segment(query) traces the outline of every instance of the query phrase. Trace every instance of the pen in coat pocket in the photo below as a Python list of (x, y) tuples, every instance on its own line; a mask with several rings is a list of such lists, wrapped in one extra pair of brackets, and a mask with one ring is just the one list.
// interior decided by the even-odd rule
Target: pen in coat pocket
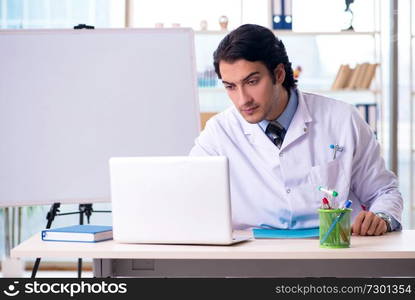
[(334, 150), (333, 156), (333, 160), (337, 159), (336, 158), (337, 151), (338, 152), (342, 152), (344, 147), (342, 147), (337, 144), (333, 145), (335, 144), (331, 144), (329, 147)]

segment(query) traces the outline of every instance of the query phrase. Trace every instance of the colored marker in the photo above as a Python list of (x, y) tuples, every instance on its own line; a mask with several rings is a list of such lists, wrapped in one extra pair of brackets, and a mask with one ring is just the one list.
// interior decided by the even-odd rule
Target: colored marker
[(331, 196), (336, 197), (338, 196), (338, 192), (337, 192), (334, 190), (330, 190), (326, 189), (321, 186), (320, 187), (319, 185), (318, 190), (323, 192)]
[(324, 197), (322, 200), (322, 204), (323, 202), (322, 207), (324, 209), (331, 209), (330, 204), (327, 198)]

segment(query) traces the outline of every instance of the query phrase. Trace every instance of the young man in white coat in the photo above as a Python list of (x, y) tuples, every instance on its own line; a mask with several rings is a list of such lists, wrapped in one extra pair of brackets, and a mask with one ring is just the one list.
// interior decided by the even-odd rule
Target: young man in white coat
[[(284, 45), (269, 29), (256, 25), (247, 24), (241, 26), (227, 35), (220, 43), (214, 54), (214, 65), (217, 75), (221, 79), (234, 106), (210, 119), (197, 139), (190, 155), (223, 155), (229, 158), (233, 225), (235, 229), (270, 227), (284, 229), (294, 229), (318, 227), (319, 221), (317, 211), (325, 194), (318, 190), (319, 185), (336, 190), (339, 195), (335, 200), (340, 207), (347, 199), (353, 200), (352, 231), (354, 235), (382, 235), (389, 231), (400, 230), (403, 204), (396, 176), (385, 168), (384, 161), (380, 155), (380, 148), (372, 131), (353, 106), (342, 102), (298, 90)], [(337, 145), (334, 150), (330, 145)]]

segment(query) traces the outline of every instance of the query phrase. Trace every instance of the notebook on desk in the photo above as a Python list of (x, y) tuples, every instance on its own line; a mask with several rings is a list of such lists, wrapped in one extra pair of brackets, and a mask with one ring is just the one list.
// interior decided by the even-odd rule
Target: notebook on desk
[(247, 236), (235, 236), (232, 230), (228, 161), (226, 157), (217, 156), (211, 157), (168, 156), (163, 157), (148, 157), (110, 158), (111, 195), (113, 224), (113, 237), (115, 241), (129, 243), (197, 244), (228, 245), (248, 240)]

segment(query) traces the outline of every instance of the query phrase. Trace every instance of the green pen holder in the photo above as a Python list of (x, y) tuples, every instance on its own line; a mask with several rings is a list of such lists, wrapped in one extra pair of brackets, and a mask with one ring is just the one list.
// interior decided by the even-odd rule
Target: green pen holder
[(351, 213), (352, 209), (319, 209), (319, 219), (320, 223), (319, 232), (319, 237), (320, 247), (325, 248), (346, 248), (350, 247), (351, 227)]

